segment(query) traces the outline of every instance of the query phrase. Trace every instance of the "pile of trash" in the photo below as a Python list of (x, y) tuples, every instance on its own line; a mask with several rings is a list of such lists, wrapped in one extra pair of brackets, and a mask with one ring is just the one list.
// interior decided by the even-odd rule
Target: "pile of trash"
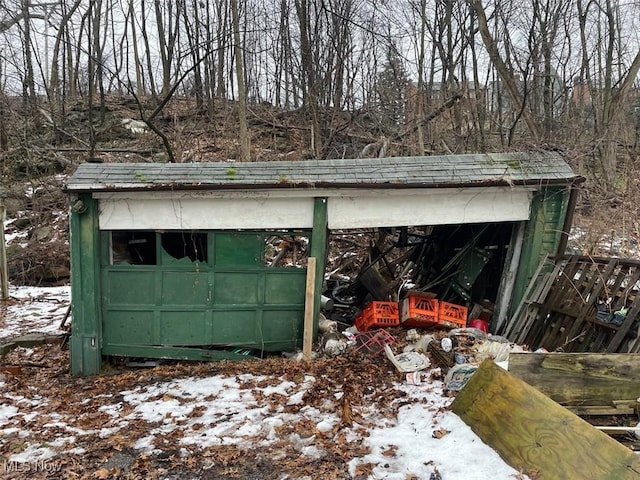
[(444, 376), (445, 390), (454, 394), (464, 386), (483, 360), (489, 358), (506, 368), (510, 352), (525, 352), (524, 348), (501, 336), (491, 334), (474, 327), (426, 329), (416, 328), (405, 328), (401, 325), (388, 328), (375, 328), (362, 331), (355, 325), (340, 329), (338, 322), (326, 319), (323, 315), (319, 324), (322, 334), (319, 344), (320, 353), (329, 356), (339, 356), (351, 351), (363, 353), (368, 356), (384, 355), (397, 371), (405, 375), (405, 379), (408, 384), (418, 385), (429, 378), (427, 371), (433, 368), (439, 368)]

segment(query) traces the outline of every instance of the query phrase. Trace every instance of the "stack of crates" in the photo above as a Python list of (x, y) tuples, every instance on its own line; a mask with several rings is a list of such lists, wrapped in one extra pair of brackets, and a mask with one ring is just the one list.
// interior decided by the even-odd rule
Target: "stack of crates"
[(395, 327), (401, 324), (408, 327), (425, 328), (441, 327), (458, 328), (465, 328), (467, 320), (467, 307), (447, 302), (437, 300), (431, 296), (418, 293), (410, 294), (401, 302), (374, 301), (369, 303), (356, 318), (354, 324), (360, 332), (365, 332), (373, 328)]
[(410, 295), (401, 302), (401, 323), (405, 326), (423, 328), (432, 327), (438, 324), (439, 304), (438, 300), (434, 298), (429, 298), (416, 295)]
[(448, 302), (440, 301), (433, 297), (414, 293), (407, 296), (401, 303), (401, 322), (403, 326), (420, 328), (439, 327), (462, 328), (466, 326), (467, 316), (468, 311), (466, 307)]
[(372, 328), (381, 327), (391, 327), (399, 325), (399, 315), (397, 302), (372, 301), (365, 308), (356, 318), (355, 325), (360, 332), (365, 332)]

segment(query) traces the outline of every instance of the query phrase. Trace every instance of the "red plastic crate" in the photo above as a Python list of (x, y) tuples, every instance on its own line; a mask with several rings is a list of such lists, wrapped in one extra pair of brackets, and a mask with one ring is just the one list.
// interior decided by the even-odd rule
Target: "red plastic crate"
[(439, 301), (434, 298), (428, 298), (414, 295), (410, 295), (401, 302), (401, 322), (403, 326), (423, 328), (435, 326), (438, 324)]
[(440, 301), (439, 304), (439, 324), (455, 328), (464, 328), (466, 325), (468, 308), (463, 306), (451, 303)]
[(398, 304), (395, 302), (389, 302), (375, 301), (369, 303), (356, 319), (354, 322), (359, 331), (364, 332), (371, 328), (382, 327), (389, 327), (399, 325), (399, 321)]

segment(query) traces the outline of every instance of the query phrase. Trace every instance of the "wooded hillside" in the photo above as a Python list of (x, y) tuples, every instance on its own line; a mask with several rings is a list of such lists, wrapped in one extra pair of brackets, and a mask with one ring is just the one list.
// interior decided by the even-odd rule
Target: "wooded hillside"
[[(640, 128), (640, 98), (637, 82), (640, 52), (635, 23), (640, 7), (634, 3), (617, 4), (608, 0), (460, 1), (451, 0), (383, 2), (368, 0), (193, 1), (105, 0), (62, 0), (47, 3), (22, 0), (10, 0), (0, 5), (0, 159), (10, 215), (30, 211), (23, 221), (33, 237), (35, 228), (49, 223), (48, 213), (65, 207), (59, 188), (62, 177), (50, 176), (71, 171), (77, 163), (93, 156), (106, 161), (265, 161), (283, 159), (400, 156), (534, 149), (559, 149), (577, 172), (589, 178), (579, 204), (580, 241), (575, 246), (584, 253), (632, 254), (638, 233), (638, 143)], [(36, 195), (24, 196), (25, 181)]]

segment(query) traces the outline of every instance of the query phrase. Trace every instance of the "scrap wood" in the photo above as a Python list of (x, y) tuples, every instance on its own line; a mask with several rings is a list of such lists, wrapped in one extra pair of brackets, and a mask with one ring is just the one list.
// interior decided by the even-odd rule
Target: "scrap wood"
[(567, 410), (542, 393), (496, 365), (492, 360), (485, 360), (456, 397), (452, 405), (453, 412), (460, 416), (482, 440), (497, 451), (503, 459), (515, 469), (527, 471), (535, 470), (540, 473), (540, 477), (553, 479), (578, 478), (582, 480), (600, 480), (604, 479), (629, 480), (640, 478), (640, 458), (627, 448)]
[(638, 413), (640, 404), (639, 399), (633, 400), (617, 400), (612, 402), (611, 405), (586, 405), (566, 406), (564, 407), (578, 415), (581, 416), (622, 415), (634, 415)]
[(635, 433), (636, 435), (640, 435), (640, 426), (595, 426), (595, 428), (609, 435), (618, 435), (622, 434)]
[(538, 389), (562, 405), (575, 406), (583, 405), (596, 406), (611, 406), (612, 402), (627, 398), (631, 399), (640, 397), (640, 384), (637, 380), (640, 376), (640, 356), (633, 354), (567, 353), (522, 353), (512, 352), (509, 357), (509, 370), (512, 374)]
[(453, 351), (449, 352), (445, 352), (440, 346), (437, 342), (433, 342), (433, 341), (428, 343), (427, 349), (429, 354), (434, 361), (434, 363), (445, 371), (452, 367), (455, 363)]

